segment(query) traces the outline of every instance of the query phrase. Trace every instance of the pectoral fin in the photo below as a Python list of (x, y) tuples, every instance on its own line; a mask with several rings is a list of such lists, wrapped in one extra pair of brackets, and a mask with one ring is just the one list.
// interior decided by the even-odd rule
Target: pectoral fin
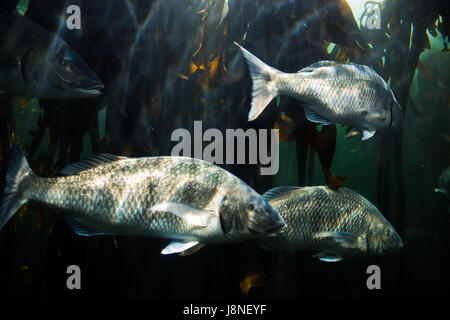
[(364, 141), (372, 137), (376, 132), (375, 130), (371, 131), (372, 130), (365, 130), (364, 129), (363, 134), (362, 140)]
[[(161, 251), (161, 254), (166, 255), (170, 254), (179, 253), (182, 255), (188, 255), (196, 252), (201, 249), (204, 245), (198, 242), (192, 241), (194, 242), (173, 241)], [(185, 252), (190, 252), (186, 254), (182, 254)]]
[(153, 211), (167, 212), (171, 213), (181, 218), (188, 224), (199, 227), (205, 227), (209, 226), (212, 221), (215, 217), (214, 211), (204, 210), (200, 210), (188, 205), (177, 203), (165, 202), (153, 206), (148, 210)]
[(356, 234), (347, 232), (338, 231), (336, 232), (322, 232), (314, 234), (313, 237), (315, 239), (327, 239), (331, 240), (344, 249), (359, 249), (364, 245), (365, 241), (365, 236), (360, 234)]

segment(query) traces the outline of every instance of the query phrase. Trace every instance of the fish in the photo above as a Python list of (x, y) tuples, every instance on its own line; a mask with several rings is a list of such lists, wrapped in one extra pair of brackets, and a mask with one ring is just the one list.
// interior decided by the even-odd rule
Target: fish
[(99, 96), (104, 85), (83, 59), (61, 38), (25, 17), (15, 13), (0, 12), (0, 98), (10, 98), (15, 96), (48, 99), (88, 98)]
[(0, 230), (23, 204), (33, 201), (62, 211), (75, 233), (82, 236), (109, 235), (131, 235), (153, 237), (173, 240), (162, 250), (162, 254), (178, 253), (188, 255), (200, 250), (205, 244), (216, 243), (230, 243), (276, 235), (283, 230), (284, 220), (258, 193), (237, 177), (218, 166), (202, 160), (185, 157), (172, 157), (168, 156), (133, 158), (103, 154), (95, 155), (85, 160), (71, 164), (62, 169), (59, 176), (46, 178), (35, 175), (30, 168), (21, 147), (15, 145), (12, 151), (7, 172), (5, 189), (0, 209)]
[(403, 122), (402, 108), (397, 101), (392, 91), (382, 77), (377, 74), (373, 69), (367, 66), (349, 62), (319, 61), (295, 73), (284, 73), (266, 64), (244, 48), (235, 42), (240, 49), (247, 62), (253, 85), (251, 108), (248, 115), (248, 121), (254, 121), (277, 95), (285, 95), (301, 101), (308, 120), (312, 122), (327, 125), (339, 123), (350, 126), (363, 133), (362, 141), (372, 137), (377, 131), (384, 132), (401, 129)]
[(439, 186), (436, 188), (434, 188), (434, 192), (437, 193), (441, 193), (447, 195), (448, 195), (450, 187), (450, 167), (447, 167), (446, 171), (445, 169), (444, 171), (439, 178)]
[(283, 186), (268, 190), (263, 196), (283, 218), (286, 225), (283, 233), (267, 241), (263, 239), (259, 241), (262, 248), (268, 250), (294, 251), (299, 250), (310, 250), (319, 252), (313, 256), (327, 262), (337, 262), (345, 258), (358, 257), (377, 256), (396, 253), (402, 248), (403, 244), (402, 240), (393, 227), (373, 204), (356, 192), (344, 187), (335, 189), (324, 186), (304, 187), (289, 187)]

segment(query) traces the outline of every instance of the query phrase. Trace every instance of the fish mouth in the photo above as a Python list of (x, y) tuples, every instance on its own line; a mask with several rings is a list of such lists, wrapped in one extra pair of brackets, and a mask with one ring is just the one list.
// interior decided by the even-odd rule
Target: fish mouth
[(93, 97), (98, 96), (102, 94), (100, 90), (104, 89), (104, 85), (102, 84), (97, 84), (90, 87), (84, 88), (80, 89), (82, 88), (74, 89), (76, 90), (74, 91), (82, 97)]
[(272, 237), (277, 236), (281, 234), (283, 234), (285, 225), (284, 223), (278, 223), (271, 227), (267, 228), (266, 228), (263, 230), (257, 230), (253, 228), (247, 226), (247, 228), (251, 233), (261, 235), (259, 236), (268, 237)]
[(402, 250), (404, 244), (402, 240), (398, 235), (397, 237), (394, 244), (391, 248), (391, 252), (396, 253)]
[(284, 233), (284, 229), (285, 225), (283, 224), (278, 226), (277, 226), (268, 231), (266, 231), (266, 236), (269, 237), (273, 237), (281, 235)]

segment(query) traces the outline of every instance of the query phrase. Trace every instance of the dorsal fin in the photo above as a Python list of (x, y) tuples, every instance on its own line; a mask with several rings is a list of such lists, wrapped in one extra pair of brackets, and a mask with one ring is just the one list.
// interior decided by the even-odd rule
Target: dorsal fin
[(276, 187), (269, 190), (265, 192), (262, 196), (266, 201), (269, 201), (279, 197), (289, 192), (291, 192), (295, 190), (301, 189), (301, 187), (293, 186), (279, 186), (281, 187)]
[(109, 154), (96, 154), (86, 159), (70, 164), (63, 168), (60, 172), (61, 175), (66, 176), (75, 175), (81, 172), (98, 166), (102, 164), (116, 161), (128, 158), (121, 156), (117, 156)]
[(322, 60), (324, 61), (319, 61), (312, 64), (298, 71), (297, 72), (297, 73), (306, 72), (312, 72), (318, 68), (322, 67), (333, 66), (334, 66), (340, 63), (339, 62), (326, 60)]

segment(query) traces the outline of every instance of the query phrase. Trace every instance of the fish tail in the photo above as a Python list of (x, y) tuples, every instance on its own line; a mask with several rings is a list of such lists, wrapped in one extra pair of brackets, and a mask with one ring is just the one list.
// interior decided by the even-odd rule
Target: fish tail
[(255, 120), (263, 111), (272, 100), (278, 95), (277, 80), (278, 79), (277, 75), (281, 73), (281, 72), (269, 66), (260, 60), (255, 56), (235, 42), (242, 52), (247, 62), (253, 85), (251, 108), (248, 117), (248, 121)]
[(29, 165), (21, 148), (17, 145), (15, 145), (12, 151), (6, 175), (6, 183), (0, 208), (0, 231), (3, 227), (27, 200), (23, 196), (23, 191), (21, 187), (23, 181), (28, 177), (34, 175)]

